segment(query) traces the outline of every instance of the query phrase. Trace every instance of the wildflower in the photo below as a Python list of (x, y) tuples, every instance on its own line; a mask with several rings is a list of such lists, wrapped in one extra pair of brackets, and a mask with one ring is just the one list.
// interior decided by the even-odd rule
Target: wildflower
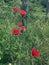
[(36, 57), (40, 56), (40, 52), (36, 49), (32, 49), (32, 56)]
[(21, 32), (25, 32), (26, 30), (26, 28), (25, 27), (21, 27), (20, 30)]
[(15, 28), (15, 29), (12, 30), (12, 34), (16, 35), (20, 34), (20, 31), (19, 30)]
[(18, 24), (19, 27), (23, 26), (23, 25), (20, 21)]
[(19, 11), (17, 7), (14, 7), (13, 10), (14, 12), (18, 12)]
[(10, 62), (9, 65), (12, 65)]
[(20, 15), (25, 16), (26, 16), (27, 13), (25, 12), (27, 11), (21, 10), (20, 11)]

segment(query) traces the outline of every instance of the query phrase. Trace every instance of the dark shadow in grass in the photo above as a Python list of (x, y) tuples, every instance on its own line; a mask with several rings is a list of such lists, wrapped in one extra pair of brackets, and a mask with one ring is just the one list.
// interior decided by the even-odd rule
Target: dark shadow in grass
[(4, 0), (5, 3), (8, 3), (13, 0)]
[(2, 64), (7, 63), (10, 62), (8, 63), (12, 62), (12, 60), (10, 54), (7, 54), (5, 53), (0, 61), (0, 63), (4, 63)]

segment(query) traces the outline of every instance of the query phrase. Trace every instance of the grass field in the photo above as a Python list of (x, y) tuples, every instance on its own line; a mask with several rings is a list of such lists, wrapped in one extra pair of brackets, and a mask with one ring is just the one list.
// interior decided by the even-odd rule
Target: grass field
[[(11, 65), (8, 63), (11, 63), (13, 65), (49, 65), (49, 20), (45, 21), (46, 8), (42, 8), (44, 7), (39, 4), (38, 6), (36, 3), (31, 3), (30, 1), (29, 8), (28, 16), (27, 25), (27, 31), (23, 34), (17, 36), (12, 34), (12, 29), (15, 28), (19, 28), (17, 25), (18, 22), (20, 22), (21, 18), (19, 13), (14, 13), (13, 11), (13, 7), (17, 7), (20, 8), (20, 3), (19, 5), (20, 1), (21, 0), (16, 1), (18, 0), (14, 0), (9, 3), (6, 3), (2, 0), (0, 0), (0, 65)], [(37, 49), (41, 52), (41, 56), (37, 58), (32, 57), (31, 52), (32, 48), (36, 48)]]

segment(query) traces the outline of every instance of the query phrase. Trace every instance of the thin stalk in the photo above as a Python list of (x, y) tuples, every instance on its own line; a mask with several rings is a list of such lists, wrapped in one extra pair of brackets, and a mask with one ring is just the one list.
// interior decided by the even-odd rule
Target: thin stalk
[[(26, 11), (28, 14), (28, 8), (29, 10), (28, 3), (29, 5), (29, 0), (21, 0), (21, 9)], [(24, 18), (24, 16), (22, 16), (22, 22), (24, 26), (27, 26), (27, 14)]]
[(47, 20), (49, 16), (49, 0), (47, 0), (47, 2), (46, 13), (45, 21), (47, 21)]

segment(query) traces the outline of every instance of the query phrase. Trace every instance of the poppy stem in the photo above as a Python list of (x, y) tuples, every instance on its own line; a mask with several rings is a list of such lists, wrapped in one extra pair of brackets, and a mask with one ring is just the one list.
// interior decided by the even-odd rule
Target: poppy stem
[[(21, 0), (21, 9), (26, 11), (28, 13), (29, 6), (28, 8), (28, 6), (29, 0)], [(26, 16), (22, 16), (22, 20), (23, 26), (27, 26), (27, 14)]]

